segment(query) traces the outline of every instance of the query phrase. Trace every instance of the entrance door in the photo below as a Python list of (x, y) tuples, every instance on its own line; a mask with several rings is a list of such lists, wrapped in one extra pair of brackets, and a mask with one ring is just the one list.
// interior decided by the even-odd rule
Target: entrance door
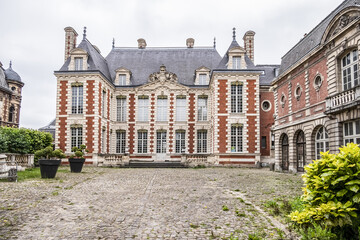
[(156, 154), (156, 161), (165, 161), (166, 159), (166, 144), (167, 146), (166, 139), (166, 131), (159, 131), (158, 130), (157, 135)]
[(306, 151), (306, 145), (305, 141), (304, 132), (302, 131), (298, 134), (296, 143), (297, 161), (297, 171), (302, 172), (304, 171)]
[(285, 171), (289, 170), (289, 148), (288, 139), (287, 135), (284, 135), (282, 142), (282, 170), (287, 170)]

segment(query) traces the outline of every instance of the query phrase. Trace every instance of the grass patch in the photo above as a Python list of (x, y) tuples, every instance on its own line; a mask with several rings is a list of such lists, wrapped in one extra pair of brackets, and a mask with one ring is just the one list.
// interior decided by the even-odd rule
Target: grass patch
[(223, 211), (229, 211), (229, 208), (225, 205), (223, 205), (222, 208)]
[(194, 229), (200, 228), (199, 227), (199, 225), (197, 225), (190, 223), (190, 227)]
[(39, 178), (41, 178), (40, 168), (36, 167), (37, 168), (29, 168), (24, 170), (26, 171), (20, 171), (16, 174), (18, 174), (18, 181), (22, 181), (30, 179)]

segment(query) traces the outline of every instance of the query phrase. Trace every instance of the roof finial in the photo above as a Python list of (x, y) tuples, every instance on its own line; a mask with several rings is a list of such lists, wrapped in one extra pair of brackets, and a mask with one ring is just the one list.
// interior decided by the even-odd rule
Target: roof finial
[(236, 29), (234, 26), (233, 31), (233, 41), (236, 41)]
[(112, 48), (116, 47), (115, 46), (115, 39), (113, 38), (112, 44)]
[(213, 46), (215, 50), (216, 47), (216, 37), (214, 37), (214, 45)]
[(87, 39), (86, 38), (86, 27), (85, 25), (83, 32), (83, 40)]
[(12, 69), (12, 61), (10, 59), (9, 68)]

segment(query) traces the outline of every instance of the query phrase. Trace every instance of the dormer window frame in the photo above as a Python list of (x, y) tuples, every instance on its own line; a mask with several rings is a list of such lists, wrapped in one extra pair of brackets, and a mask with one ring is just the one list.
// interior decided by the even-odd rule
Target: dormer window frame
[[(234, 47), (228, 51), (228, 55), (229, 59), (227, 65), (228, 69), (235, 69), (233, 70), (245, 69), (247, 68), (245, 60), (245, 56), (246, 52), (244, 48), (240, 47)], [(240, 62), (235, 65), (234, 64), (235, 61), (233, 60), (238, 57)]]
[[(200, 85), (204, 86), (209, 85), (210, 79), (210, 69), (206, 67), (203, 66), (203, 67), (198, 68), (196, 71), (195, 76), (196, 74), (195, 79), (195, 85)], [(200, 77), (201, 76), (203, 77), (205, 74), (205, 84), (201, 83), (200, 80), (201, 80)]]
[[(73, 71), (84, 71), (88, 70), (88, 63), (87, 65), (88, 60), (88, 56), (87, 52), (82, 49), (78, 48), (75, 48), (70, 54), (70, 61), (69, 65), (68, 70)], [(82, 65), (78, 65), (78, 62), (76, 62), (81, 60), (83, 62), (79, 63)]]
[[(116, 69), (116, 75), (115, 80), (114, 82), (115, 86), (126, 86), (130, 85), (131, 73), (132, 75), (131, 71), (123, 67), (119, 67), (121, 68)], [(124, 82), (120, 82), (121, 78), (121, 76), (124, 76), (125, 74), (125, 84), (122, 83)]]

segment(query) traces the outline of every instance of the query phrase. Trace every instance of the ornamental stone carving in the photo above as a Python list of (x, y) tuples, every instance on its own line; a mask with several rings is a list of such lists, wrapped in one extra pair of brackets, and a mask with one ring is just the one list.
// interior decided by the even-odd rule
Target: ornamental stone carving
[(163, 65), (160, 66), (160, 71), (158, 72), (153, 73), (149, 75), (149, 82), (156, 82), (158, 81), (163, 84), (165, 83), (165, 81), (177, 82), (178, 80), (177, 75), (173, 73), (169, 72), (166, 71), (166, 67)]
[(339, 20), (335, 23), (333, 28), (330, 32), (329, 36), (332, 36), (338, 33), (348, 25), (352, 22), (359, 17), (359, 13), (357, 12), (351, 12), (346, 14), (345, 14), (339, 18)]

